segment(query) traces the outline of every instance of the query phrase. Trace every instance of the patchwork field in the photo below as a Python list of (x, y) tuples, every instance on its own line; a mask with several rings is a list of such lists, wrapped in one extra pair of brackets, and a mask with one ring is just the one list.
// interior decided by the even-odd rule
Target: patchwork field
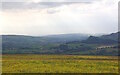
[(71, 55), (42, 55), (26, 54), (17, 54), (13, 55), (3, 55), (2, 62), (2, 72), (5, 73), (118, 73), (118, 59), (117, 61), (118, 57), (116, 56), (87, 56)]

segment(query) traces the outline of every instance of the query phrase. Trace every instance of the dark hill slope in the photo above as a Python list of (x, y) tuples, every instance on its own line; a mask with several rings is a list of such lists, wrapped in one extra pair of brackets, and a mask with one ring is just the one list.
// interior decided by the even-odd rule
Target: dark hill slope
[(100, 38), (106, 39), (110, 39), (113, 40), (118, 41), (118, 37), (120, 37), (120, 32), (116, 32), (118, 33), (114, 33), (106, 35), (101, 36)]
[(82, 43), (91, 44), (101, 44), (105, 45), (114, 44), (118, 42), (116, 40), (108, 39), (106, 37), (106, 39), (99, 37), (90, 36), (87, 40), (83, 40)]
[(47, 45), (47, 46), (51, 44), (51, 45), (54, 44), (59, 44), (71, 41), (80, 40), (82, 40), (88, 38), (88, 35), (76, 34), (62, 34), (60, 35), (55, 35), (45, 36), (37, 37), (33, 36), (35, 37), (31, 36), (17, 35), (2, 35), (2, 41), (3, 53), (5, 49), (6, 50), (17, 50), (28, 49), (26, 50), (31, 49), (42, 49), (43, 46)]
[[(118, 33), (114, 33), (114, 36), (113, 34), (100, 36), (101, 37), (90, 36), (89, 39), (87, 35), (73, 34), (66, 34), (58, 35), (54, 35), (39, 37), (28, 36), (18, 35), (3, 35), (2, 37), (3, 43), (2, 41), (3, 47), (3, 53), (9, 54), (13, 53), (11, 54), (17, 54), (15, 53), (19, 54), (22, 53), (22, 54), (26, 53), (25, 54), (31, 53), (32, 54), (72, 54), (89, 55), (117, 55), (118, 53), (117, 46), (114, 46), (117, 44), (116, 35)], [(107, 45), (107, 47), (104, 47), (105, 46)], [(109, 45), (109, 49), (108, 47)], [(102, 48), (103, 46), (104, 48)]]

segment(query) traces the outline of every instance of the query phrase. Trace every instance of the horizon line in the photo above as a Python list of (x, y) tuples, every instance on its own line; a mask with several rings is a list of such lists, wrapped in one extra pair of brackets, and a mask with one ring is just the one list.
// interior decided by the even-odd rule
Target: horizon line
[(8, 34), (10, 33), (6, 34), (0, 34), (0, 36), (6, 36), (4, 35), (13, 36), (18, 36), (16, 35), (21, 36), (37, 36), (35, 37), (40, 36), (52, 36), (59, 35), (63, 35), (76, 34), (89, 35), (89, 36), (94, 35), (105, 35), (115, 33), (120, 32), (118, 31), (116, 32), (114, 32), (110, 33), (112, 32), (108, 33), (96, 33), (92, 34), (88, 33), (64, 33), (52, 34), (40, 35), (36, 35), (24, 34), (18, 34), (14, 33), (10, 34), (12, 33)]

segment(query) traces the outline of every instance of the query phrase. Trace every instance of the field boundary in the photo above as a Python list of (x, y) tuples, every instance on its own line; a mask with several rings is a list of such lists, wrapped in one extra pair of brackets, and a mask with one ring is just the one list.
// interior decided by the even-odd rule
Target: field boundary
[(120, 75), (117, 73), (3, 73), (0, 75)]

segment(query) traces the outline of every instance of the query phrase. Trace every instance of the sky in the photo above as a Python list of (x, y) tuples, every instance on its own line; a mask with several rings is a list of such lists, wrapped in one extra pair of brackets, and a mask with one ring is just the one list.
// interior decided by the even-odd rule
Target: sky
[(0, 34), (4, 34), (4, 35), (8, 34), (17, 35), (28, 35), (39, 36), (44, 35), (63, 34), (75, 33), (92, 34), (99, 34), (103, 33), (106, 34), (113, 33), (118, 31), (118, 1), (120, 0), (54, 0), (54, 2), (49, 0), (2, 0), (0, 14)]

